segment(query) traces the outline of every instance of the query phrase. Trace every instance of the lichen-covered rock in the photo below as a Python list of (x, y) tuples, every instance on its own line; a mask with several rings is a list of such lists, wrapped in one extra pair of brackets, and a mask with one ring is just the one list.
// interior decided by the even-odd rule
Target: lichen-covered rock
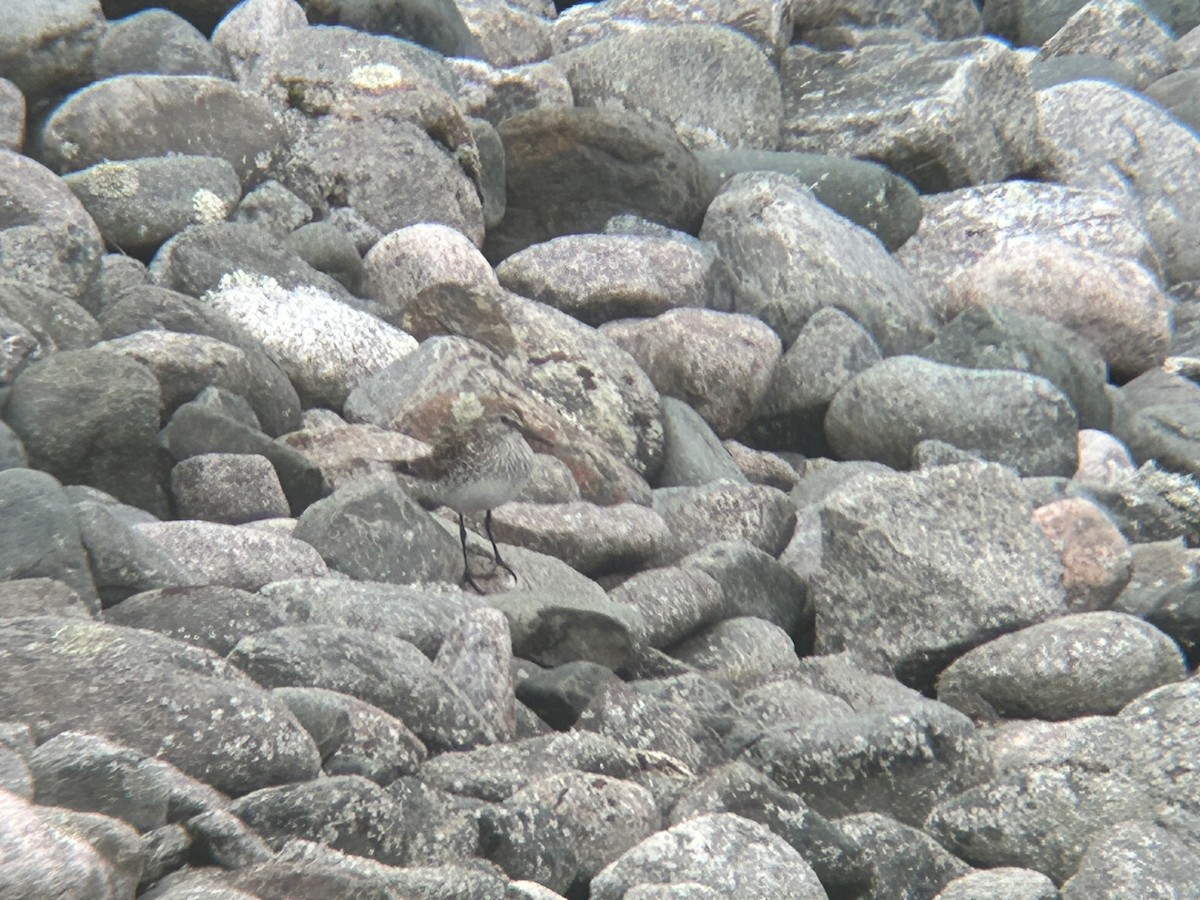
[(1026, 475), (1071, 475), (1077, 467), (1077, 417), (1071, 402), (1051, 382), (1039, 376), (1020, 372), (944, 365), (913, 356), (890, 357), (855, 376), (835, 394), (825, 417), (826, 438), (838, 457), (845, 459), (872, 459), (901, 469), (913, 466), (913, 452), (921, 441), (936, 439), (993, 462), (1013, 467)]
[(1061, 559), (1033, 519), (1031, 507), (1014, 473), (1000, 467), (964, 463), (915, 474), (867, 475), (836, 489), (820, 506), (825, 548), (812, 588), (817, 612), (817, 650), (823, 654), (848, 649), (890, 663), (904, 682), (929, 685), (947, 660), (992, 637), (1066, 612)]
[(787, 347), (794, 341), (807, 320), (821, 308), (835, 305), (864, 327), (886, 353), (910, 352), (928, 341), (933, 327), (926, 300), (917, 292), (908, 276), (873, 235), (831, 211), (792, 177), (775, 173), (746, 173), (732, 177), (708, 207), (699, 237), (716, 245), (733, 275), (734, 312), (757, 316), (773, 328)]

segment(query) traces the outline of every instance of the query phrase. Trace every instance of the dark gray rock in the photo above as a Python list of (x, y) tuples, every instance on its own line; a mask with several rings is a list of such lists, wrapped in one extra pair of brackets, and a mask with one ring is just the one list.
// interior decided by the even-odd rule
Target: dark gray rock
[(602, 688), (618, 679), (612, 669), (597, 663), (580, 660), (545, 669), (538, 669), (523, 678), (516, 686), (516, 698), (556, 730), (567, 731), (573, 726), (583, 711)]
[(506, 258), (495, 270), (503, 288), (547, 304), (591, 325), (628, 317), (652, 317), (676, 308), (692, 306), (715, 309), (729, 308), (727, 288), (715, 257), (705, 255), (697, 244), (684, 236), (627, 234), (587, 234), (564, 236), (526, 248)]
[(74, 509), (84, 547), (87, 553), (96, 588), (103, 606), (111, 606), (140, 591), (181, 586), (190, 582), (189, 572), (153, 542), (137, 531), (123, 516), (117, 504), (89, 498), (74, 498)]
[(309, 20), (315, 25), (340, 25), (367, 33), (394, 36), (420, 44), (446, 57), (482, 58), (482, 48), (468, 27), (459, 8), (449, 0), (408, 0), (383, 6), (358, 4), (348, 0), (324, 0), (320, 3), (310, 2), (305, 4)]
[(511, 878), (534, 881), (564, 895), (576, 891), (606, 865), (659, 829), (662, 822), (653, 797), (646, 789), (624, 780), (580, 772), (564, 772), (547, 776), (521, 788), (497, 808), (487, 809), (481, 814), (481, 842), (486, 857), (499, 865)]
[(104, 619), (106, 623), (157, 632), (182, 642), (208, 649), (221, 656), (226, 656), (244, 636), (289, 624), (292, 620), (278, 609), (278, 604), (271, 598), (230, 587), (215, 585), (155, 589), (136, 594), (105, 610)]
[(875, 886), (903, 884), (915, 894), (931, 896), (952, 880), (971, 871), (970, 866), (949, 852), (921, 830), (901, 823), (888, 816), (877, 813), (862, 813), (841, 818), (834, 825), (835, 829), (863, 855)]
[(488, 232), (485, 252), (494, 263), (526, 247), (562, 235), (597, 231), (615, 214), (633, 213), (692, 234), (699, 226), (705, 202), (702, 171), (692, 156), (666, 124), (649, 122), (636, 114), (611, 109), (535, 109), (511, 117), (498, 126), (506, 158), (507, 210), (503, 223)]
[(195, 297), (220, 289), (223, 278), (239, 272), (272, 279), (285, 289), (305, 287), (315, 288), (338, 300), (353, 301), (352, 297), (338, 281), (310, 266), (297, 254), (266, 231), (254, 225), (220, 222), (213, 224), (192, 226), (174, 237), (161, 247), (151, 265), (151, 274), (156, 284)]
[(304, 224), (289, 234), (287, 240), (290, 247), (310, 266), (333, 277), (355, 296), (361, 294), (364, 275), (363, 263), (352, 238), (343, 230), (326, 221)]
[(280, 441), (273, 440), (257, 428), (243, 423), (217, 409), (213, 409), (203, 393), (199, 399), (185, 404), (178, 409), (161, 433), (163, 445), (176, 462), (211, 453), (257, 454), (270, 460), (294, 514), (301, 514), (328, 491), (321, 470), (303, 454)]
[[(445, 147), (414, 123), (380, 119), (372, 121), (336, 120), (314, 130), (298, 141), (280, 175), (280, 180), (320, 214), (340, 205), (353, 207), (366, 222), (385, 233), (421, 222), (439, 222), (460, 230), (478, 244), (484, 237), (483, 207), (475, 182)], [(399, 154), (407, 161), (404, 167), (387, 164)]]
[[(28, 721), (41, 741), (69, 728), (96, 734), (147, 754), (160, 755), (184, 772), (228, 793), (239, 794), (270, 784), (312, 778), (319, 764), (314, 744), (282, 703), (212, 653), (146, 631), (46, 617), (7, 620), (0, 634), (0, 706), (6, 719)], [(97, 704), (93, 688), (103, 684), (105, 702)], [(67, 647), (92, 647), (87, 654), (68, 652)]]
[(663, 462), (656, 486), (663, 488), (701, 485), (723, 480), (743, 483), (747, 480), (704, 418), (689, 405), (673, 397), (665, 396), (661, 399), (664, 437)]
[(4, 418), (22, 440), (32, 464), (66, 483), (88, 484), (106, 491), (116, 498), (161, 516), (167, 512), (157, 438), (160, 392), (154, 376), (140, 364), (98, 349), (63, 351), (24, 371), (13, 386)]
[(193, 400), (207, 387), (218, 387), (248, 399), (252, 393), (261, 402), (263, 393), (255, 384), (255, 376), (260, 370), (240, 348), (213, 337), (156, 329), (138, 332), (102, 342), (96, 348), (144, 365), (155, 375), (159, 385), (161, 419), (167, 422), (181, 405)]
[(241, 187), (237, 173), (228, 160), (211, 156), (187, 156), (179, 155), (100, 163), (64, 176), (64, 180), (91, 216), (107, 242), (123, 251), (148, 258), (161, 244), (190, 225), (224, 220), (241, 198)]
[(397, 802), (405, 821), (408, 840), (408, 858), (412, 864), (424, 866), (453, 863), (478, 856), (480, 849), (480, 814), (487, 806), (481, 801), (431, 786), (419, 777), (406, 777), (397, 780), (388, 786), (388, 792)]
[(289, 535), (286, 530), (235, 526), (195, 520), (176, 521), (136, 525), (137, 532), (155, 544), (187, 572), (187, 582), (193, 585), (225, 585), (247, 590), (255, 590), (267, 583), (288, 578), (326, 575), (328, 570), (319, 553), (310, 545)]
[(938, 698), (977, 718), (984, 717), (1065, 719), (1091, 715), (1112, 715), (1145, 691), (1185, 678), (1186, 665), (1178, 646), (1165, 633), (1133, 616), (1110, 612), (1089, 612), (1061, 617), (1005, 635), (967, 652), (942, 672), (938, 679)]
[(62, 181), (39, 163), (8, 150), (0, 150), (0, 201), (14, 211), (0, 225), (0, 265), (6, 278), (54, 291), (87, 305), (89, 297), (97, 292), (97, 283), (104, 246), (100, 232), (84, 208)]
[(277, 238), (285, 238), (294, 231), (312, 220), (314, 214), (311, 206), (287, 188), (274, 179), (268, 179), (244, 195), (230, 219), (236, 223), (256, 226), (268, 232)]
[(316, 547), (332, 568), (357, 579), (403, 584), (431, 581), (457, 582), (462, 575), (460, 549), (451, 535), (437, 524), (424, 509), (401, 488), (394, 476), (383, 474), (350, 482), (326, 499), (316, 502), (302, 515), (295, 535)]
[[(259, 181), (285, 141), (284, 127), (265, 99), (230, 82), (215, 78), (185, 75), (122, 75), (90, 85), (57, 108), (48, 120), (42, 133), (41, 154), (47, 165), (60, 173), (82, 169), (100, 162), (164, 156), (174, 153), (222, 157), (232, 164), (244, 186)], [(198, 108), (207, 110), (203, 118), (195, 115)]]
[(135, 828), (111, 816), (52, 807), (38, 810), (42, 820), (57, 831), (91, 847), (105, 863), (112, 896), (129, 896), (135, 894), (143, 874), (144, 858), (140, 835)]
[(700, 569), (681, 565), (652, 569), (636, 574), (609, 592), (609, 599), (636, 609), (642, 616), (646, 644), (658, 648), (668, 647), (705, 626), (718, 621), (727, 614), (728, 607), (723, 589), (714, 577)]
[(834, 718), (817, 718), (801, 723), (778, 724), (761, 733), (747, 749), (745, 759), (786, 789), (796, 793), (811, 808), (830, 818), (858, 812), (880, 812), (918, 827), (942, 797), (980, 783), (991, 772), (986, 747), (968, 718), (946, 705), (917, 697), (900, 706), (876, 708)]
[(1112, 900), (1124, 896), (1152, 896), (1157, 893), (1186, 895), (1200, 892), (1200, 856), (1194, 843), (1187, 842), (1159, 825), (1146, 822), (1132, 822), (1117, 825), (1095, 839), (1081, 859), (1077, 871), (1062, 886), (1062, 900)]
[(180, 461), (171, 471), (170, 488), (174, 509), (182, 518), (207, 520), (229, 524), (238, 524), (262, 519), (285, 518), (290, 515), (289, 505), (272, 464), (265, 457), (251, 454), (205, 454)]
[(717, 541), (686, 557), (680, 564), (681, 568), (701, 572), (715, 579), (724, 594), (726, 614), (730, 616), (750, 616), (764, 619), (779, 626), (794, 637), (799, 652), (806, 653), (812, 648), (813, 607), (809, 602), (805, 581), (771, 555), (743, 541)]
[[(648, 691), (636, 689), (634, 685), (615, 682), (604, 686), (593, 698), (576, 723), (576, 729), (596, 732), (623, 744), (636, 753), (660, 754), (688, 774), (700, 771), (725, 760), (724, 748), (712, 740), (702, 716), (691, 703), (681, 701), (669, 696), (656, 696)], [(662, 780), (653, 777), (644, 781), (666, 807), (673, 803), (673, 796), (683, 784), (675, 785), (656, 783)]]
[(243, 821), (228, 810), (223, 809), (209, 811), (188, 819), (186, 827), (191, 841), (190, 852), (194, 864), (209, 864), (231, 869), (244, 867), (267, 860), (272, 855), (269, 845)]
[(322, 751), (323, 769), (328, 775), (360, 775), (382, 786), (388, 786), (398, 778), (413, 774), (428, 755), (421, 740), (399, 720), (372, 705), (345, 694), (318, 688), (279, 688), (274, 692), (281, 697), (317, 742)]
[(366, 779), (355, 776), (336, 776), (307, 783), (263, 789), (241, 797), (231, 806), (231, 810), (274, 848), (279, 850), (291, 837), (311, 840), (344, 852), (386, 862), (399, 863), (404, 859), (404, 831), (399, 827), (400, 815), (395, 802), (383, 789)]
[(1013, 467), (1025, 475), (1073, 475), (1078, 463), (1076, 412), (1069, 400), (1049, 381), (1039, 376), (1013, 371), (968, 369), (931, 362), (915, 356), (890, 357), (854, 377), (834, 396), (825, 418), (826, 435), (831, 447), (842, 459), (871, 459), (902, 469), (911, 466), (913, 450), (921, 440), (938, 439), (988, 460)]
[[(147, 284), (139, 284), (124, 289), (107, 304), (99, 316), (103, 337), (109, 340), (147, 330), (164, 329), (168, 331), (207, 336), (238, 348), (244, 356), (244, 365), (249, 368), (250, 377), (230, 388), (236, 391), (243, 391), (264, 431), (273, 437), (295, 430), (300, 426), (300, 400), (288, 377), (259, 341), (215, 308), (186, 294)], [(227, 385), (222, 376), (213, 383)]]
[(1065, 56), (1057, 56), (1045, 58), (1037, 57), (1030, 63), (1030, 82), (1036, 92), (1075, 80), (1104, 80), (1130, 88), (1136, 88), (1136, 77), (1127, 67), (1116, 61), (1100, 55), (1088, 53), (1078, 53)]
[(637, 609), (602, 598), (587, 596), (563, 596), (547, 591), (511, 591), (488, 599), (490, 603), (506, 615), (512, 636), (513, 655), (547, 666), (553, 666), (579, 660), (590, 661), (616, 670), (629, 663), (643, 638), (643, 622)]
[(1114, 825), (1128, 820), (1143, 821), (1152, 816), (1153, 800), (1145, 788), (1120, 772), (1069, 765), (1032, 766), (1005, 774), (938, 802), (924, 825), (925, 831), (955, 855), (977, 867), (1017, 866), (1041, 871), (1060, 883), (1072, 875), (1089, 845)]
[(1200, 385), (1178, 374), (1172, 374), (1162, 369), (1154, 369), (1144, 373), (1110, 395), (1113, 400), (1112, 433), (1126, 444), (1137, 463), (1144, 463), (1151, 460), (1164, 469), (1200, 477), (1200, 446), (1192, 436), (1200, 419)]
[(1071, 401), (1077, 413), (1080, 428), (1108, 430), (1111, 418), (1111, 402), (1105, 393), (1106, 365), (1093, 348), (1065, 329), (1042, 318), (1007, 310), (971, 307), (939, 330), (936, 339), (917, 354), (927, 359), (948, 365), (978, 369), (1005, 369), (1025, 372), (1046, 378)]
[(1175, 118), (1195, 132), (1200, 133), (1200, 73), (1193, 70), (1185, 70), (1172, 73), (1156, 80), (1146, 88), (1145, 94), (1165, 107)]
[(547, 505), (524, 502), (507, 503), (493, 513), (493, 532), (497, 540), (518, 545), (562, 560), (581, 573), (596, 576), (638, 567), (657, 558), (669, 535), (661, 515), (634, 502), (605, 507), (584, 501)]
[(36, 802), (48, 806), (58, 806), (85, 812), (97, 812), (123, 820), (140, 831), (152, 830), (167, 823), (169, 787), (157, 769), (147, 765), (147, 755), (96, 736), (75, 731), (66, 731), (58, 734), (38, 747), (29, 757), (30, 766), (36, 780)]
[(663, 563), (669, 563), (716, 542), (743, 541), (772, 557), (781, 553), (791, 536), (796, 521), (794, 506), (783, 492), (767, 486), (723, 481), (693, 487), (661, 488), (654, 492), (654, 509), (665, 520), (669, 536), (662, 542), (658, 557)]
[(820, 457), (828, 452), (823, 423), (830, 401), (847, 382), (882, 359), (881, 352), (868, 331), (839, 309), (824, 307), (816, 311), (807, 321), (776, 367), (770, 384), (743, 436), (757, 447), (794, 451)]
[(1193, 580), (1158, 592), (1153, 607), (1141, 613), (1147, 621), (1174, 640), (1184, 651), (1190, 668), (1195, 669), (1200, 660), (1200, 587)]
[(231, 71), (220, 54), (196, 28), (180, 16), (163, 9), (147, 9), (109, 25), (99, 42), (93, 62), (96, 80), (118, 75), (140, 73), (168, 75), (196, 75), (227, 78)]
[(945, 664), (966, 649), (1001, 634), (1066, 612), (1061, 558), (1032, 517), (1032, 510), (1016, 476), (1001, 467), (965, 464), (939, 468), (920, 473), (868, 476), (849, 483), (832, 493), (821, 506), (824, 546), (821, 566), (810, 585), (817, 612), (817, 651), (825, 654), (850, 649), (894, 667), (902, 682), (928, 687)]
[(0, 419), (0, 470), (29, 467), (29, 460), (24, 448), (17, 434), (4, 422)]
[(91, 81), (93, 57), (106, 25), (98, 3), (88, 0), (64, 0), (50, 4), (34, 0), (15, 0), (7, 9), (7, 23), (0, 41), (0, 75), (12, 81), (32, 101), (42, 101), (65, 94)]
[[(636, 885), (690, 881), (711, 887), (719, 896), (735, 896), (749, 900), (764, 900), (786, 896), (798, 900), (813, 900), (828, 896), (812, 869), (799, 853), (765, 827), (732, 814), (719, 813), (695, 818), (649, 837), (601, 871), (591, 882), (591, 896), (596, 900), (614, 900), (627, 896)], [(710, 852), (699, 854), (694, 851), (695, 846), (709, 846)]]
[(746, 616), (725, 619), (707, 627), (671, 648), (671, 655), (702, 674), (738, 689), (757, 683), (794, 667), (797, 657), (796, 649), (789, 632), (763, 619)]
[(577, 106), (628, 110), (671, 125), (684, 145), (693, 150), (744, 148), (774, 150), (778, 143), (782, 105), (779, 75), (753, 40), (720, 24), (686, 24), (662, 26), (650, 25), (624, 33), (618, 33), (555, 56), (555, 63), (565, 71)]
[(465, 748), (493, 741), (496, 735), (469, 702), (415, 646), (391, 635), (332, 625), (287, 626), (245, 637), (229, 655), (230, 661), (267, 687), (303, 686), (318, 687), (350, 694), (398, 718), (428, 746), (440, 750)]
[[(973, 184), (997, 182), (1030, 170), (1039, 159), (1035, 137), (1038, 107), (1024, 66), (1012, 49), (993, 39), (973, 38), (942, 43), (874, 45), (840, 53), (821, 53), (797, 44), (785, 53), (781, 69), (784, 92), (782, 149), (835, 153), (880, 161), (926, 193), (952, 190)], [(913, 109), (914, 115), (897, 118), (892, 111), (897, 108)]]
[[(61, 486), (52, 476), (20, 467), (0, 471), (0, 577), (5, 582), (15, 579), (51, 578), (60, 582), (75, 595), (75, 603), (79, 603), (91, 614), (98, 610), (97, 591), (83, 544), (83, 539), (75, 512)], [(32, 608), (23, 611), (11, 608), (7, 611), (27, 615), (53, 610)]]
[(734, 176), (709, 205), (699, 237), (715, 244), (731, 270), (734, 286), (734, 311), (754, 315), (771, 326), (787, 347), (796, 339), (806, 321), (821, 308), (835, 305), (862, 325), (886, 353), (910, 352), (925, 344), (932, 335), (933, 324), (927, 299), (921, 296), (908, 276), (873, 235), (823, 205), (797, 178), (773, 172), (749, 172)]
[(5, 316), (21, 325), (36, 339), (39, 352), (33, 355), (41, 359), (50, 352), (61, 349), (82, 349), (93, 345), (101, 338), (98, 323), (82, 306), (64, 294), (23, 281), (0, 279), (0, 316)]
[(772, 171), (791, 176), (809, 187), (815, 197), (831, 209), (871, 232), (891, 251), (896, 250), (916, 231), (921, 219), (921, 200), (911, 183), (879, 163), (816, 153), (739, 149), (697, 151), (696, 156), (709, 179), (711, 193), (715, 196), (733, 176), (745, 172)]
[(6, 78), (0, 78), (0, 149), (20, 152), (25, 140), (26, 120), (26, 100), (18, 87)]
[(261, 588), (260, 595), (269, 601), (293, 624), (325, 624), (360, 628), (401, 638), (415, 645), (432, 660), (459, 615), (483, 604), (484, 600), (452, 588), (410, 587), (386, 583), (326, 578), (322, 579), (297, 579), (269, 584)]

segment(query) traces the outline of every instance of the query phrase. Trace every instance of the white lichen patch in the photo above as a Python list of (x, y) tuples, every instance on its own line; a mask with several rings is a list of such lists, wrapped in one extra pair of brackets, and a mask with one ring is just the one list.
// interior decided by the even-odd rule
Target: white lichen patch
[(201, 188), (193, 194), (191, 201), (194, 224), (206, 224), (224, 221), (233, 207), (211, 190)]
[(349, 82), (355, 88), (368, 91), (380, 91), (402, 87), (406, 82), (405, 74), (398, 67), (388, 64), (378, 63), (356, 67), (350, 71)]
[(414, 351), (418, 342), (410, 335), (311, 286), (286, 288), (270, 277), (240, 271), (223, 277), (217, 290), (206, 294), (204, 300), (225, 313), (260, 340), (288, 375), (307, 404), (339, 410), (348, 394), (361, 380)]

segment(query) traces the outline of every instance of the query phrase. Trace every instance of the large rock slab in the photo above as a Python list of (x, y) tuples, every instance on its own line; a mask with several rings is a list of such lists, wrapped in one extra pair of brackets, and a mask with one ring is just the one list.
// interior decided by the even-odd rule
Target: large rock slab
[(831, 447), (842, 459), (872, 459), (902, 470), (913, 465), (913, 451), (922, 440), (939, 440), (988, 460), (1008, 465), (1027, 475), (1072, 475), (1077, 468), (1077, 415), (1069, 399), (1050, 382), (1039, 376), (1010, 370), (968, 369), (928, 361), (919, 357), (902, 356), (886, 359), (856, 376), (835, 394), (825, 418), (826, 435)]
[(1059, 240), (1031, 237), (1016, 237), (1004, 240), (949, 279), (944, 310), (948, 316), (978, 307), (1032, 314), (1053, 321), (1084, 338), (1096, 348), (1118, 378), (1127, 379), (1162, 363), (1167, 353), (1171, 337), (1171, 313), (1174, 303), (1159, 285), (1156, 277), (1136, 261), (1081, 248)]
[(62, 351), (23, 372), (12, 387), (5, 418), (23, 442), (32, 465), (69, 484), (86, 484), (102, 489), (118, 499), (161, 516), (168, 513), (158, 441), (160, 391), (154, 375), (141, 364), (98, 349)]
[(732, 177), (708, 207), (699, 237), (715, 244), (732, 272), (734, 287), (733, 311), (759, 317), (774, 329), (786, 347), (795, 340), (806, 321), (821, 308), (834, 305), (858, 321), (887, 353), (910, 352), (928, 341), (932, 328), (928, 305), (901, 268), (873, 235), (831, 211), (794, 178), (776, 173), (747, 173)]
[(1162, 272), (1159, 256), (1140, 217), (1122, 199), (1104, 191), (1039, 182), (1011, 181), (923, 197), (924, 215), (917, 231), (896, 254), (898, 261), (916, 279), (937, 308), (943, 308), (946, 283), (1007, 240), (1019, 237), (1059, 240), (1082, 249), (1141, 262), (1154, 274)]
[(78, 92), (55, 110), (43, 129), (41, 150), (44, 163), (59, 173), (74, 171), (108, 160), (122, 160), (175, 153), (221, 157), (234, 166), (244, 186), (259, 180), (282, 148), (286, 137), (284, 126), (267, 102), (257, 95), (225, 79), (196, 76), (138, 75), (123, 75), (97, 82)]
[(782, 69), (785, 102), (782, 149), (827, 152), (877, 160), (911, 181), (922, 191), (931, 193), (1003, 180), (1029, 170), (1038, 160), (1036, 141), (1037, 106), (1025, 63), (1011, 48), (992, 38), (969, 39), (913, 45), (904, 43), (872, 45), (840, 53), (824, 53), (799, 45), (787, 50)]
[(591, 234), (565, 236), (527, 248), (505, 259), (495, 270), (502, 286), (515, 293), (549, 305), (593, 326), (615, 319), (634, 317), (652, 317), (680, 307), (727, 308), (730, 302), (722, 268), (713, 255), (705, 255), (695, 241), (680, 235)]
[(910, 182), (878, 163), (820, 153), (740, 149), (721, 151), (696, 151), (696, 156), (709, 178), (714, 196), (735, 174), (756, 171), (773, 171), (792, 176), (809, 187), (815, 197), (836, 212), (873, 233), (891, 251), (896, 251), (915, 231), (921, 219), (921, 203), (918, 193)]
[(485, 251), (494, 262), (528, 246), (565, 234), (599, 232), (611, 217), (629, 212), (692, 234), (699, 226), (706, 201), (702, 170), (668, 125), (650, 122), (635, 113), (603, 109), (551, 108), (520, 113), (502, 122), (498, 129), (504, 145), (508, 211), (499, 226), (489, 231)]
[(0, 269), (7, 278), (52, 290), (73, 299), (81, 299), (95, 293), (105, 246), (95, 223), (67, 186), (44, 166), (15, 152), (0, 148), (0, 204), (10, 211), (0, 225)]
[[(1041, 135), (1047, 159), (1042, 168), (1047, 178), (1072, 186), (1112, 191), (1130, 196), (1144, 217), (1148, 231), (1162, 256), (1165, 279), (1168, 284), (1200, 278), (1200, 251), (1195, 248), (1200, 222), (1200, 137), (1154, 102), (1111, 84), (1091, 80), (1070, 82), (1040, 92)], [(1097, 132), (1109, 135), (1109, 140), (1095, 141)]]
[(817, 651), (826, 654), (849, 648), (892, 666), (904, 682), (928, 686), (944, 664), (967, 648), (1004, 633), (1066, 612), (1061, 559), (1032, 517), (1032, 510), (1017, 477), (1001, 467), (960, 464), (917, 474), (866, 475), (835, 490), (822, 504), (823, 557), (810, 589), (816, 607)]
[(1178, 646), (1165, 634), (1144, 621), (1122, 613), (1094, 612), (1072, 615), (1033, 625), (970, 650), (943, 671), (938, 680), (938, 699), (975, 716), (999, 715), (1008, 718), (1066, 719), (1090, 715), (1111, 715), (1145, 691), (1185, 678), (1185, 662)]
[[(66, 729), (85, 730), (168, 761), (187, 774), (228, 793), (240, 794), (265, 786), (315, 777), (319, 764), (316, 747), (283, 703), (212, 653), (147, 631), (47, 617), (8, 620), (0, 633), (0, 710), (6, 720), (27, 721), (40, 742)], [(96, 691), (104, 692), (105, 703), (96, 703)]]
[(651, 26), (606, 38), (556, 56), (554, 62), (564, 69), (578, 106), (626, 109), (670, 124), (685, 146), (693, 150), (726, 149), (738, 147), (774, 150), (778, 143), (782, 108), (779, 74), (750, 38), (722, 25), (689, 24), (670, 26)]

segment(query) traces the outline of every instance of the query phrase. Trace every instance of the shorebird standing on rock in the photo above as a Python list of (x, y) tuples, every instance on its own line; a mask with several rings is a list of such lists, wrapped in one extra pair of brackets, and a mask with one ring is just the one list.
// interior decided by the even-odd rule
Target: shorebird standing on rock
[(453, 434), (436, 444), (431, 454), (397, 466), (398, 470), (420, 479), (425, 493), (423, 499), (454, 510), (458, 515), (466, 581), (478, 592), (482, 591), (472, 574), (467, 551), (467, 536), (464, 515), (485, 512), (485, 529), (493, 550), (495, 568), (504, 568), (516, 579), (515, 571), (502, 560), (492, 530), (492, 509), (516, 498), (530, 477), (533, 461), (533, 452), (523, 435), (526, 426), (522, 414), (514, 407), (506, 406), (481, 417), (465, 432)]

